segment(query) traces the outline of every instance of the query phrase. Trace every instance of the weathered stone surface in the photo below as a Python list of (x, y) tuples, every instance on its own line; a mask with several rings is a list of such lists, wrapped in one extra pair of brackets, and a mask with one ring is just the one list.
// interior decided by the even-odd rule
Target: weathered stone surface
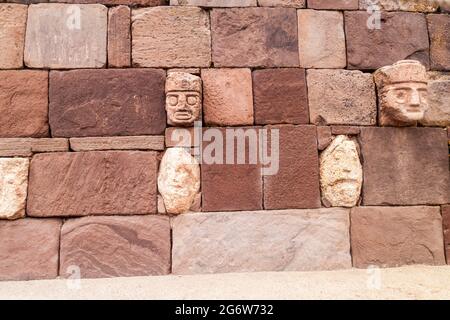
[(353, 263), (356, 268), (365, 268), (372, 265), (383, 267), (394, 267), (412, 264), (423, 264), (440, 265), (445, 264), (445, 259), (443, 247), (442, 222), (439, 207), (356, 207), (351, 210), (351, 240)]
[[(259, 210), (263, 209), (263, 187), (260, 162), (256, 160), (251, 162), (250, 157), (259, 151), (252, 143), (253, 149), (246, 140), (245, 147), (245, 153), (243, 154), (236, 149), (240, 141), (233, 136), (237, 132), (233, 130), (241, 130), (242, 133), (241, 138), (245, 135), (251, 136), (255, 131), (256, 127), (251, 128), (212, 128), (204, 129), (203, 140), (203, 147), (201, 173), (202, 203), (203, 211), (228, 211), (251, 210)], [(227, 161), (227, 153), (231, 154), (231, 146), (234, 146), (234, 157), (233, 161)], [(237, 161), (238, 155), (245, 156), (245, 160), (240, 165)], [(223, 141), (222, 146), (216, 144), (216, 138)], [(230, 149), (226, 148), (229, 144)]]
[(59, 138), (42, 138), (38, 139), (32, 138), (0, 138), (0, 156), (30, 156), (34, 153), (51, 152), (62, 152), (69, 151), (69, 144), (67, 139)]
[(212, 56), (215, 67), (295, 67), (299, 65), (296, 9), (292, 8), (234, 8), (230, 9), (213, 9), (211, 13), (212, 43)]
[(171, 68), (173, 69), (168, 69), (167, 72), (168, 76), (171, 73), (180, 72), (189, 73), (195, 75), (200, 75), (201, 71), (200, 72), (200, 68)]
[[(276, 174), (264, 176), (264, 209), (315, 208), (320, 207), (319, 164), (317, 145), (316, 126), (271, 126), (270, 131), (275, 130), (279, 130), (279, 170)], [(268, 148), (270, 154), (274, 149), (271, 142)]]
[(424, 12), (434, 12), (438, 9), (439, 5), (438, 5), (437, 1), (427, 0), (376, 0), (378, 1), (359, 0), (360, 5), (360, 9), (365, 10), (367, 9), (370, 3), (376, 3), (378, 7), (383, 10), (390, 11), (401, 11)]
[(450, 126), (450, 80), (428, 81), (428, 108), (425, 112), (423, 120), (422, 119), (421, 124), (428, 126)]
[(298, 32), (299, 44), (300, 66), (306, 68), (345, 68), (347, 63), (343, 16), (341, 12), (331, 11), (321, 11), (306, 9), (308, 10), (298, 10)]
[(200, 8), (192, 7), (164, 7), (132, 9), (132, 58), (134, 66), (149, 67), (209, 67), (211, 60), (211, 42), (210, 27), (208, 13)]
[(427, 15), (428, 27), (430, 39), (430, 61), (431, 69), (436, 70), (450, 70), (450, 16), (445, 14), (431, 14)]
[(310, 118), (311, 123), (322, 125), (333, 124), (364, 125), (376, 125), (377, 110), (375, 89), (375, 85), (371, 74), (363, 73), (359, 71), (335, 70), (307, 70), (307, 76)]
[(285, 7), (304, 8), (306, 5), (306, 0), (258, 0), (258, 5), (262, 7), (266, 6), (269, 7)]
[[(170, 127), (166, 128), (165, 135), (165, 143), (166, 147), (189, 147), (194, 146), (195, 141), (194, 140), (194, 128), (192, 127), (188, 128)], [(198, 133), (201, 134), (201, 131)]]
[(36, 217), (49, 216), (73, 216), (123, 214), (147, 214), (156, 212), (156, 189), (157, 161), (155, 152), (119, 151), (98, 152), (63, 153), (43, 154), (35, 155), (31, 161), (27, 207), (27, 215)]
[(2, 244), (0, 247), (0, 280), (20, 280), (49, 279), (58, 277), (58, 263), (59, 237), (61, 225), (61, 221), (57, 219), (33, 219), (27, 218), (14, 221), (0, 221), (0, 237)]
[(332, 138), (331, 128), (328, 126), (317, 126), (317, 138), (318, 150), (324, 150), (332, 141), (333, 136)]
[(363, 205), (410, 205), (433, 204), (445, 204), (450, 202), (449, 194), (450, 184), (448, 165), (448, 150), (446, 130), (434, 128), (361, 128), (360, 143), (364, 161), (363, 168), (364, 173), (363, 196)]
[(23, 67), (23, 53), (25, 38), (25, 33), (27, 14), (27, 6), (18, 4), (0, 4), (0, 69), (6, 69), (19, 68)]
[(25, 216), (25, 206), (27, 194), (28, 180), (29, 160), (25, 158), (0, 158), (0, 219), (17, 219)]
[(200, 213), (181, 215), (175, 218), (173, 222), (173, 274), (183, 274), (235, 272), (321, 270), (351, 268), (349, 235), (349, 218), (348, 210), (335, 208), (336, 209), (267, 211), (256, 212), (212, 213)]
[(131, 63), (131, 11), (129, 7), (121, 5), (122, 6), (113, 7), (108, 10), (108, 63), (109, 67), (128, 67)]
[(345, 26), (347, 49), (348, 68), (353, 69), (375, 69), (392, 64), (399, 60), (410, 59), (418, 60), (426, 66), (429, 66), (429, 43), (426, 19), (424, 14), (417, 13), (397, 12), (393, 13), (389, 12), (385, 12), (381, 13), (381, 20), (380, 29), (370, 29), (367, 24), (370, 19), (370, 15), (366, 12), (357, 11), (359, 12), (345, 12)]
[(353, 10), (358, 9), (359, 5), (358, 0), (308, 0), (308, 8), (317, 9), (325, 9), (330, 10), (328, 9), (343, 10)]
[(69, 220), (63, 225), (61, 232), (61, 256), (60, 275), (68, 278), (71, 274), (67, 272), (72, 265), (80, 268), (81, 278), (88, 278), (115, 277), (134, 276), (163, 275), (170, 273), (170, 257), (171, 253), (170, 228), (169, 218), (160, 216), (134, 216), (130, 217), (85, 217), (77, 219)]
[[(99, 3), (107, 5), (118, 5), (139, 6), (147, 6), (145, 7), (156, 6), (164, 5), (166, 4), (166, 0), (49, 0), (49, 2), (59, 2), (80, 4), (94, 4)], [(40, 1), (43, 2), (45, 1)]]
[(443, 80), (450, 80), (450, 72), (434, 71), (428, 71), (427, 73), (428, 81)]
[(350, 126), (331, 126), (331, 133), (334, 135), (359, 135), (360, 133), (360, 127)]
[(192, 205), (195, 197), (200, 189), (200, 166), (196, 159), (187, 151), (183, 148), (167, 148), (160, 164), (158, 179), (158, 189), (164, 200), (166, 212), (173, 214), (180, 214), (188, 211)]
[(164, 86), (165, 80), (165, 71), (156, 69), (104, 69), (102, 70), (95, 70), (51, 71), (50, 76), (50, 94), (49, 119), (53, 137), (115, 136), (130, 135), (155, 135), (164, 133), (166, 121)]
[(77, 151), (111, 150), (155, 150), (160, 151), (164, 150), (164, 136), (131, 136), (127, 137), (98, 137), (76, 138), (70, 138), (70, 146), (72, 150)]
[(48, 72), (44, 71), (38, 71), (22, 70), (20, 71), (0, 71), (0, 137), (45, 137), (49, 135), (48, 120)]
[(101, 4), (81, 5), (57, 4), (37, 4), (29, 6), (24, 57), (26, 66), (34, 68), (50, 68), (54, 69), (69, 68), (100, 68), (105, 66), (106, 62), (107, 20), (107, 8)]
[(257, 70), (252, 73), (254, 105), (254, 115), (256, 124), (278, 124), (282, 123), (301, 124), (309, 123), (308, 104), (305, 70), (298, 68), (283, 68), (279, 69), (273, 69)]
[(447, 264), (450, 264), (450, 205), (445, 205), (441, 207), (441, 212), (443, 223), (444, 244), (444, 248), (447, 262)]
[(257, 0), (200, 0), (170, 0), (170, 5), (175, 6), (187, 6), (210, 7), (238, 7), (257, 6)]
[(252, 78), (250, 69), (206, 69), (201, 72), (203, 83), (203, 91), (204, 99), (203, 104), (204, 120), (207, 125), (227, 126), (246, 125), (253, 125), (253, 107), (252, 84)]
[(362, 168), (359, 157), (357, 143), (344, 135), (338, 135), (331, 143), (320, 156), (320, 179), (322, 199), (323, 203), (327, 206), (342, 207), (352, 207), (357, 205), (360, 196), (363, 176)]

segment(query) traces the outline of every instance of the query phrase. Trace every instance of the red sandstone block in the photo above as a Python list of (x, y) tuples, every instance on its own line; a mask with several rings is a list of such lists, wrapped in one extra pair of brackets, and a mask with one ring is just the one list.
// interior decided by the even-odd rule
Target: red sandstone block
[(30, 168), (27, 208), (27, 215), (36, 217), (55, 216), (115, 215), (148, 214), (156, 212), (156, 196), (157, 156), (155, 152), (109, 151), (107, 152), (87, 152), (40, 154), (33, 157)]
[(28, 218), (12, 221), (0, 221), (0, 238), (2, 243), (0, 246), (0, 280), (22, 280), (45, 279), (56, 278), (58, 274), (58, 264), (59, 236), (61, 225), (61, 220), (57, 219), (33, 219)]
[(450, 46), (449, 48), (450, 40), (450, 16), (447, 14), (431, 14), (427, 15), (428, 27), (430, 39), (430, 51), (431, 69), (436, 70), (450, 70)]
[[(317, 143), (316, 126), (269, 126), (270, 130), (279, 130), (279, 170), (277, 174), (273, 175), (268, 175), (264, 177), (264, 209), (270, 209), (312, 208), (317, 208), (321, 206), (320, 198), (319, 179), (319, 169)], [(269, 155), (273, 149), (272, 142), (269, 146)]]
[(450, 205), (445, 205), (441, 207), (441, 212), (443, 223), (444, 244), (444, 248), (446, 255), (447, 264), (450, 264)]
[(380, 67), (392, 64), (399, 60), (408, 59), (413, 59), (421, 61), (424, 65), (429, 66), (429, 44), (427, 26), (425, 15), (420, 13), (398, 12), (383, 12), (380, 27), (380, 29), (369, 29), (367, 25), (370, 17), (368, 13), (364, 11), (356, 11), (352, 12), (345, 12), (345, 27), (347, 47), (348, 68), (353, 69), (376, 69)]
[(331, 128), (328, 126), (317, 126), (317, 138), (318, 148), (319, 150), (323, 150), (332, 142), (333, 138), (331, 131)]
[(114, 136), (132, 135), (163, 135), (166, 123), (165, 100), (164, 86), (165, 82), (165, 71), (157, 69), (104, 69), (96, 70), (52, 71), (50, 75), (49, 110), (50, 126), (54, 137)]
[(351, 240), (353, 263), (355, 267), (364, 268), (373, 265), (384, 267), (394, 267), (413, 264), (423, 264), (440, 265), (445, 264), (445, 259), (443, 247), (442, 222), (439, 207), (356, 207), (351, 210)]
[(305, 124), (309, 123), (309, 119), (307, 93), (305, 70), (298, 68), (284, 68), (280, 69), (273, 69), (257, 70), (252, 73), (253, 83), (254, 109), (255, 124), (279, 124), (283, 123), (298, 124)]
[(131, 32), (130, 28), (131, 24), (131, 12), (129, 7), (125, 6), (117, 6), (109, 9), (108, 14), (108, 65), (111, 67), (128, 67), (131, 63)]
[(317, 9), (325, 9), (330, 10), (328, 9), (337, 10), (357, 10), (359, 6), (359, 4), (358, 0), (308, 0), (308, 8)]
[(48, 71), (37, 71), (23, 70), (21, 71), (0, 71), (0, 137), (8, 138), (15, 137), (48, 137), (49, 133), (48, 120)]
[(212, 48), (212, 57), (215, 67), (294, 67), (299, 65), (297, 26), (297, 16), (295, 8), (268, 8), (247, 8), (213, 9), (211, 13)]
[(68, 220), (61, 229), (61, 253), (60, 276), (69, 278), (74, 265), (79, 268), (81, 278), (90, 278), (113, 277), (161, 275), (170, 273), (171, 239), (169, 218), (161, 216), (131, 216), (129, 217), (86, 217)]
[[(118, 5), (139, 6), (145, 6), (147, 7), (164, 5), (165, 4), (165, 0), (51, 0), (50, 2), (74, 3), (77, 4), (95, 4), (114, 5)], [(30, 0), (22, 0), (25, 1), (32, 1)], [(45, 2), (47, 1), (43, 1), (41, 2)]]

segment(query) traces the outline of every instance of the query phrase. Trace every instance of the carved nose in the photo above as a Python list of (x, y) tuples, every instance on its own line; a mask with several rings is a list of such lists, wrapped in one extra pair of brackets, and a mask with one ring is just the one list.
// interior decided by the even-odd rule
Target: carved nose
[(420, 98), (419, 92), (415, 90), (414, 89), (411, 95), (410, 104), (410, 105), (415, 106), (419, 106), (421, 101)]

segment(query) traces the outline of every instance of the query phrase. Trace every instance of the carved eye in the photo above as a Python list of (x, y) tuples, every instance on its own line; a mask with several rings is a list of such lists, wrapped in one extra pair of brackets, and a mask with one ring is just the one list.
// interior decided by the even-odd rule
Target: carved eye
[(427, 91), (428, 90), (419, 90), (421, 100), (424, 102), (427, 102), (427, 96), (428, 98)]
[(403, 89), (399, 89), (395, 91), (395, 95), (397, 100), (400, 102), (405, 102), (407, 98), (408, 93), (407, 92), (407, 91)]
[(176, 96), (172, 96), (174, 95), (168, 97), (168, 101), (169, 105), (174, 106), (176, 106), (178, 103), (178, 97)]
[(190, 105), (194, 105), (196, 104), (198, 99), (197, 98), (196, 96), (188, 96), (187, 99), (187, 103)]

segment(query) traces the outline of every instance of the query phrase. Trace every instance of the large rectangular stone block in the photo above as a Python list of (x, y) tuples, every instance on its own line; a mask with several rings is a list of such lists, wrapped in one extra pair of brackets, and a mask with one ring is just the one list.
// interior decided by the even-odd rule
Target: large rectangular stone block
[[(159, 6), (164, 5), (166, 4), (166, 0), (48, 0), (50, 2), (61, 2), (65, 3), (84, 4), (93, 4), (116, 5), (139, 6), (144, 6), (148, 7), (153, 6)], [(42, 2), (46, 2), (47, 0), (43, 0), (45, 1), (40, 1)], [(35, 0), (38, 1), (40, 0)]]
[(427, 91), (428, 108), (425, 112), (424, 118), (419, 122), (423, 125), (428, 126), (439, 126), (443, 127), (450, 126), (450, 79), (448, 80), (429, 80), (428, 83), (428, 93)]
[(373, 70), (384, 66), (393, 64), (399, 60), (408, 59), (420, 60), (425, 66), (429, 66), (429, 43), (426, 18), (424, 14), (419, 13), (397, 12), (382, 12), (379, 28), (375, 24), (372, 26), (373, 18), (367, 12), (357, 11), (345, 12), (345, 26), (347, 49), (348, 68), (353, 69), (366, 69)]
[(25, 39), (25, 32), (27, 16), (27, 6), (19, 4), (0, 4), (0, 69), (6, 69), (23, 68), (23, 54)]
[(348, 210), (337, 208), (332, 209), (243, 212), (228, 213), (224, 212), (187, 214), (176, 217), (173, 222), (173, 241), (172, 258), (173, 264), (172, 271), (176, 274), (218, 273), (233, 272), (324, 270), (350, 268), (351, 262), (349, 236), (349, 217)]
[(35, 68), (65, 69), (72, 68), (101, 68), (105, 66), (106, 62), (107, 22), (107, 8), (99, 4), (78, 4), (74, 5), (66, 4), (38, 4), (29, 6), (25, 46), (25, 63), (28, 67)]
[(0, 237), (1, 241), (0, 250), (0, 280), (23, 280), (46, 279), (56, 278), (58, 273), (59, 234), (62, 222), (58, 219), (33, 219), (27, 218), (14, 221), (0, 221)]
[(428, 27), (430, 39), (430, 59), (431, 69), (436, 70), (450, 70), (450, 15), (446, 14), (431, 14), (427, 15)]
[(440, 265), (445, 264), (445, 259), (443, 247), (442, 221), (439, 207), (356, 207), (351, 210), (351, 239), (353, 263), (355, 267), (364, 268), (371, 266), (390, 267), (413, 264), (423, 264)]
[(382, 10), (389, 11), (400, 11), (423, 12), (435, 12), (439, 6), (438, 1), (434, 0), (377, 0), (376, 2), (371, 0), (359, 0), (359, 5), (360, 9), (365, 10), (374, 2), (378, 8)]
[(316, 9), (337, 10), (357, 10), (359, 6), (359, 4), (358, 0), (308, 0), (308, 8)]
[(292, 8), (234, 8), (230, 9), (213, 9), (211, 13), (212, 45), (212, 56), (215, 67), (295, 67), (299, 65), (296, 9)]
[(151, 69), (105, 69), (103, 70), (92, 70), (54, 71), (50, 72), (49, 113), (49, 119), (53, 137), (117, 136), (130, 135), (148, 135), (163, 134), (166, 124), (165, 99), (164, 87), (165, 83), (165, 70)]
[(262, 7), (285, 7), (304, 8), (306, 5), (306, 0), (258, 0), (258, 5)]
[[(267, 127), (270, 131), (268, 135), (270, 138), (273, 130), (278, 130), (279, 134), (279, 171), (271, 175), (264, 176), (264, 209), (316, 208), (320, 207), (319, 169), (316, 126), (284, 126), (280, 125)], [(269, 139), (268, 153), (273, 157), (277, 156), (274, 152), (273, 142)]]
[(360, 143), (362, 152), (364, 177), (363, 190), (363, 205), (422, 205), (445, 204), (450, 202), (450, 180), (449, 175), (447, 130), (434, 128), (389, 128), (361, 128)]
[(175, 6), (189, 6), (210, 7), (238, 7), (257, 6), (257, 0), (170, 0), (170, 5)]
[(134, 66), (149, 67), (209, 67), (211, 60), (211, 40), (209, 16), (207, 12), (197, 7), (158, 7), (152, 8), (132, 9), (132, 58)]
[(112, 151), (100, 152), (92, 152), (37, 154), (31, 160), (27, 207), (27, 215), (36, 217), (57, 216), (115, 215), (148, 214), (156, 212), (156, 193), (157, 157), (155, 152)]
[(7, 71), (0, 71), (0, 137), (4, 138), (19, 137), (45, 137), (49, 136), (48, 114), (48, 71), (16, 70)]
[(68, 220), (61, 229), (61, 252), (60, 277), (70, 277), (73, 265), (79, 268), (81, 278), (125, 277), (132, 276), (162, 275), (170, 273), (171, 247), (171, 235), (169, 218), (161, 216), (133, 216), (129, 217), (86, 217)]
[(131, 11), (129, 7), (121, 5), (116, 7), (110, 8), (108, 11), (108, 65), (111, 67), (128, 67), (131, 63)]

